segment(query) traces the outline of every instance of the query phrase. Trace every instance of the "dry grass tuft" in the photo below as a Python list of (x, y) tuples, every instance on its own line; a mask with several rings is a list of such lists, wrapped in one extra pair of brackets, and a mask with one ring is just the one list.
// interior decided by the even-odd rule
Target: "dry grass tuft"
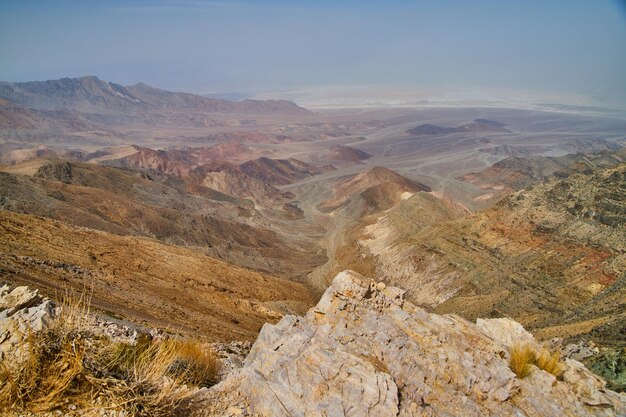
[(532, 371), (531, 364), (559, 378), (561, 377), (563, 370), (559, 352), (550, 352), (544, 349), (538, 352), (531, 346), (527, 344), (520, 344), (511, 347), (510, 352), (509, 366), (514, 373), (521, 379), (529, 376)]
[(192, 387), (209, 386), (217, 382), (220, 363), (215, 353), (197, 342), (176, 340), (153, 341), (149, 336), (141, 336), (134, 345), (114, 342), (108, 339), (94, 336), (84, 324), (88, 309), (81, 299), (64, 306), (61, 315), (44, 330), (27, 334), (23, 359), (14, 364), (4, 360), (0, 365), (0, 414), (11, 412), (45, 412), (58, 409), (62, 410), (71, 404), (76, 406), (81, 414), (100, 409), (124, 410), (128, 416), (171, 416), (188, 414), (189, 398), (195, 391)]
[(532, 369), (530, 365), (534, 364), (535, 356), (535, 351), (530, 345), (515, 345), (511, 347), (510, 352), (509, 366), (514, 373), (521, 379), (526, 377), (531, 374)]
[(80, 333), (84, 310), (81, 299), (75, 299), (66, 305), (61, 315), (42, 331), (28, 333), (22, 350), (23, 360), (16, 364), (11, 364), (4, 360), (0, 367), (1, 378), (4, 383), (0, 388), (0, 409), (14, 408), (31, 410), (35, 412), (45, 411), (59, 407), (66, 403), (68, 398), (73, 398), (75, 402), (81, 403), (86, 399), (84, 393), (89, 391), (84, 385), (86, 381), (81, 377), (85, 352), (85, 345)]
[(537, 367), (559, 378), (563, 375), (563, 365), (561, 361), (559, 352), (553, 352), (551, 353), (546, 350), (543, 350), (537, 354), (535, 363)]
[(187, 340), (172, 340), (170, 342), (175, 353), (175, 359), (170, 365), (168, 371), (175, 375), (187, 384), (197, 386), (208, 387), (218, 382), (218, 377), (220, 370), (220, 362), (215, 352), (204, 347), (196, 342)]

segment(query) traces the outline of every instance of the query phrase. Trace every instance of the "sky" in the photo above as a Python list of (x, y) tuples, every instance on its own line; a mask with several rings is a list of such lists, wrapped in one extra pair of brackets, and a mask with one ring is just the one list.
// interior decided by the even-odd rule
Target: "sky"
[(0, 81), (23, 81), (92, 75), (125, 85), (141, 82), (169, 90), (196, 92), (238, 92), (246, 94), (348, 86), (459, 88), (563, 92), (626, 102), (626, 2), (615, 0), (578, 0), (370, 1), (293, 1), (277, 0), (255, 1), (168, 0), (154, 1), (0, 0)]

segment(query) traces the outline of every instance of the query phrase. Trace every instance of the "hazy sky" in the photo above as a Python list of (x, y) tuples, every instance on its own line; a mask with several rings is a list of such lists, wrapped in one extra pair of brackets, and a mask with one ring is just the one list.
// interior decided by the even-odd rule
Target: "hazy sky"
[(124, 84), (141, 81), (167, 89), (201, 92), (260, 92), (320, 86), (373, 84), (384, 85), (462, 86), (561, 91), (618, 97), (626, 95), (626, 5), (618, 0), (470, 1), (244, 1), (14, 1), (0, 0), (0, 79), (12, 81), (34, 80), (91, 75)]

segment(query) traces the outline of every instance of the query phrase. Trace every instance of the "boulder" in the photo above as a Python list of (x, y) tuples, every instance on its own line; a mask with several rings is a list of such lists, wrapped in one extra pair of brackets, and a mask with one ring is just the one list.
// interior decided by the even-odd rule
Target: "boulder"
[(16, 353), (24, 340), (30, 331), (41, 331), (51, 318), (55, 316), (55, 308), (51, 300), (40, 296), (37, 290), (33, 290), (25, 286), (15, 287), (12, 291), (8, 285), (5, 285), (0, 288), (0, 358), (4, 358), (6, 354)]
[(211, 415), (227, 415), (228, 407), (239, 407), (251, 415), (279, 417), (330, 416), (501, 416), (616, 416), (626, 414), (626, 398), (605, 388), (603, 381), (577, 362), (568, 359), (564, 364), (565, 371), (562, 381), (537, 368), (526, 379), (518, 379), (509, 367), (507, 357), (509, 346), (518, 343), (535, 342), (519, 323), (507, 319), (483, 320), (476, 325), (454, 315), (430, 314), (403, 299), (403, 291), (371, 282), (351, 271), (338, 274), (317, 305), (303, 317), (286, 316), (275, 325), (264, 325), (243, 366), (211, 390)]

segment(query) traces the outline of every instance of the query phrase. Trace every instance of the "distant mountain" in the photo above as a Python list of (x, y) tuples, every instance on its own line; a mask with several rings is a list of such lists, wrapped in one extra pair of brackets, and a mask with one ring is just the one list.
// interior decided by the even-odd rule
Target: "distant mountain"
[(353, 162), (357, 162), (371, 158), (373, 156), (366, 152), (349, 146), (340, 145), (336, 145), (329, 149), (329, 159), (335, 160), (339, 160)]
[(68, 110), (38, 110), (21, 107), (8, 100), (0, 98), (0, 130), (11, 131), (27, 131), (44, 128), (52, 130), (92, 130), (103, 129), (83, 118), (80, 115)]
[(93, 76), (87, 76), (79, 78), (64, 78), (57, 80), (12, 83), (6, 82), (0, 82), (0, 97), (20, 106), (33, 109), (59, 110), (64, 109), (76, 110), (85, 112), (106, 111), (123, 111), (140, 109), (147, 110), (148, 105), (132, 95), (127, 89), (120, 85), (103, 81)]
[(292, 102), (284, 100), (258, 100), (246, 99), (239, 101), (230, 101), (222, 99), (210, 98), (195, 94), (172, 92), (155, 88), (142, 83), (127, 87), (127, 91), (152, 107), (161, 110), (186, 110), (213, 113), (269, 114), (275, 113), (286, 114), (305, 114), (310, 112)]
[(477, 118), (471, 123), (455, 127), (443, 127), (431, 124), (423, 124), (408, 130), (406, 132), (413, 135), (434, 135), (469, 132), (503, 132), (508, 133), (512, 132), (506, 127), (506, 125), (500, 122)]
[(189, 111), (201, 113), (281, 114), (308, 114), (308, 110), (304, 109), (289, 101), (277, 100), (262, 101), (256, 100), (231, 101), (208, 98), (195, 94), (172, 92), (154, 88), (142, 83), (126, 87), (114, 83), (103, 81), (93, 75), (77, 78), (64, 78), (56, 80), (25, 82), (0, 82), (0, 97), (20, 107), (44, 110), (72, 110), (87, 113), (109, 113), (116, 114), (128, 112), (176, 112)]
[(626, 161), (626, 148), (622, 148), (616, 151), (607, 151), (569, 154), (557, 157), (533, 156), (526, 157), (512, 156), (501, 160), (485, 170), (466, 174), (457, 179), (470, 183), (490, 194), (484, 194), (478, 198), (487, 201), (484, 196), (488, 195), (490, 201), (495, 202), (514, 191), (523, 189), (554, 175), (563, 178), (577, 172), (591, 171), (598, 168), (607, 168), (617, 165)]
[(240, 164), (240, 169), (245, 173), (250, 176), (272, 185), (284, 185), (292, 183), (310, 176), (316, 175), (337, 169), (333, 166), (329, 165), (318, 167), (293, 158), (285, 159), (272, 159), (265, 157), (253, 160)]

